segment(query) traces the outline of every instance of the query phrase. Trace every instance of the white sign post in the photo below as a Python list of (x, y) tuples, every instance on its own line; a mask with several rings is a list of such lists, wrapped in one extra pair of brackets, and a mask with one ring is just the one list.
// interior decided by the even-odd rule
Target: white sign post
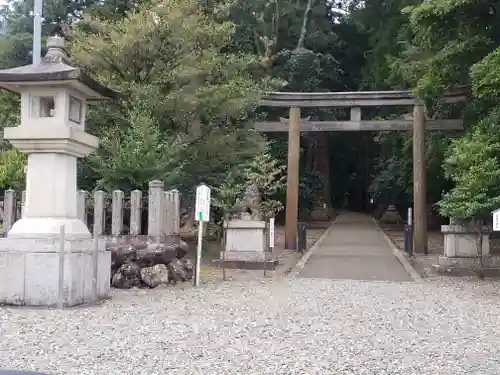
[(275, 219), (273, 218), (271, 218), (269, 222), (269, 246), (271, 250), (269, 251), (272, 251), (275, 245)]
[(500, 209), (496, 209), (498, 210), (493, 211), (493, 231), (500, 231)]
[(209, 187), (204, 184), (202, 184), (197, 187), (196, 192), (195, 215), (195, 220), (199, 222), (198, 227), (198, 238), (197, 253), (195, 274), (194, 283), (195, 287), (199, 286), (200, 273), (201, 261), (202, 243), (203, 235), (203, 223), (209, 221), (210, 213), (210, 208), (211, 192)]

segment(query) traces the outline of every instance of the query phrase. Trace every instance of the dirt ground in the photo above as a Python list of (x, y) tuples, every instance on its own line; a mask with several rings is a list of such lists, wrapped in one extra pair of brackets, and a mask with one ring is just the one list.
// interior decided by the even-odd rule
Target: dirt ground
[[(296, 264), (304, 253), (296, 251), (284, 250), (284, 226), (277, 226), (275, 229), (275, 253), (279, 263), (276, 269), (272, 271), (252, 270), (233, 270), (229, 269), (225, 270), (225, 276), (227, 281), (236, 280), (234, 281), (255, 280), (266, 278), (280, 277), (287, 274)], [(201, 280), (204, 283), (218, 282), (223, 281), (223, 270), (212, 265), (212, 260), (218, 259), (220, 255), (220, 242), (204, 242), (202, 250), (202, 266), (200, 270)], [(307, 249), (309, 249), (321, 236), (331, 224), (331, 222), (312, 222), (307, 224)], [(189, 242), (190, 256), (194, 259), (196, 255), (196, 243)]]

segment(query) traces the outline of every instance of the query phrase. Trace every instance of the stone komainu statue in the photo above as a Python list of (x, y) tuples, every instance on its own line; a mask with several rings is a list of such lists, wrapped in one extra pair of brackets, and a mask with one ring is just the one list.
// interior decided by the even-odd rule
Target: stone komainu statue
[(242, 217), (248, 217), (252, 220), (261, 220), (260, 193), (258, 187), (254, 184), (250, 184), (246, 189), (243, 198), (243, 205), (244, 209)]

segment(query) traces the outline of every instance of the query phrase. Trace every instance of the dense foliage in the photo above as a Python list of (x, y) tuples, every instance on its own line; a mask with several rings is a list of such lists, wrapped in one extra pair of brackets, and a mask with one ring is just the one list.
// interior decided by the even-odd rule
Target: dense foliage
[[(46, 0), (44, 10), (43, 37), (57, 32), (68, 38), (73, 64), (82, 66), (96, 78), (121, 93), (120, 99), (94, 107), (88, 118), (88, 131), (101, 137), (102, 145), (98, 151), (79, 164), (79, 185), (84, 189), (145, 189), (148, 179), (163, 179), (167, 186), (177, 186), (188, 197), (197, 183), (204, 182), (216, 188), (220, 209), (231, 211), (229, 202), (241, 193), (245, 172), (251, 163), (272, 166), (286, 165), (287, 144), (283, 134), (261, 135), (250, 130), (253, 121), (263, 118), (274, 120), (288, 116), (284, 109), (265, 109), (256, 106), (262, 90), (311, 91), (337, 91), (411, 88), (426, 104), (429, 118), (464, 117), (466, 133), (427, 132), (427, 157), (429, 180), (429, 202), (438, 204), (439, 212), (448, 217), (465, 220), (484, 219), (498, 203), (497, 181), (499, 160), (500, 31), (497, 1), (447, 0), (375, 0), (336, 2), (321, 0), (282, 1), (238, 0), (230, 3), (189, 0), (92, 1)], [(383, 132), (378, 134), (303, 133), (301, 139), (300, 205), (302, 213), (309, 213), (320, 205), (341, 205), (346, 192), (362, 203), (368, 201), (367, 190), (378, 202), (411, 204), (412, 176), (411, 132)], [(11, 0), (2, 13), (3, 35), (0, 39), (0, 68), (29, 64), (32, 37), (31, 0)], [(4, 188), (22, 186), (24, 157), (2, 141), (1, 184)], [(471, 87), (472, 97), (465, 107), (443, 105), (436, 100), (444, 90), (463, 85)], [(1, 126), (17, 125), (19, 109), (18, 98), (3, 91), (0, 95)], [(343, 110), (323, 109), (304, 109), (301, 116), (316, 119), (343, 119), (347, 115)], [(411, 109), (382, 109), (366, 113), (374, 118), (399, 118)], [(269, 199), (284, 202), (284, 190), (279, 188)]]

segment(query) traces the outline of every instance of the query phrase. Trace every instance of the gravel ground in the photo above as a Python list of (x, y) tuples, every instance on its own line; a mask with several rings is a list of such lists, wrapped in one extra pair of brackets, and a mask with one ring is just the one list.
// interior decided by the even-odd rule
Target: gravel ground
[(44, 371), (51, 374), (85, 375), (230, 374), (317, 374), (325, 375), (356, 374), (455, 375), (466, 374), (497, 375), (500, 371), (500, 339), (498, 309), (500, 302), (499, 283), (460, 280), (416, 283), (398, 283), (296, 279), (285, 279), (262, 282), (207, 284), (196, 290), (190, 287), (116, 292), (114, 299), (99, 306), (64, 311), (4, 308), (0, 309), (0, 367)]

